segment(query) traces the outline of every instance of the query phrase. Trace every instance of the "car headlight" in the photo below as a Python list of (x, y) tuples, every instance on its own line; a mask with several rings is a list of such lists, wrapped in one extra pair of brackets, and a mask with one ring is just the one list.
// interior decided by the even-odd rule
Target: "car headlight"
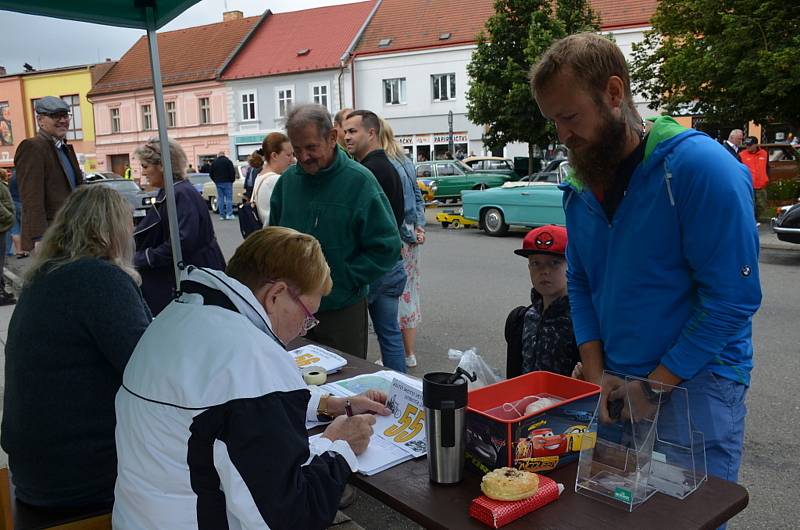
[(145, 206), (150, 206), (156, 203), (155, 197), (146, 197), (142, 199), (142, 205)]

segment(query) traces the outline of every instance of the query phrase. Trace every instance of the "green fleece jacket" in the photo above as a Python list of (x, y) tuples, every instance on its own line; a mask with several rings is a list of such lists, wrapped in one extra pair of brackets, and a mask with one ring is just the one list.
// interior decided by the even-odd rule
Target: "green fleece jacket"
[(368, 285), (392, 268), (400, 257), (401, 239), (389, 202), (372, 173), (360, 164), (348, 158), (341, 149), (337, 149), (334, 163), (313, 175), (306, 173), (298, 164), (287, 169), (278, 181), (271, 196), (269, 225), (290, 227), (318, 238), (331, 271), (334, 290), (321, 301), (320, 311), (336, 310), (352, 305), (366, 296)]

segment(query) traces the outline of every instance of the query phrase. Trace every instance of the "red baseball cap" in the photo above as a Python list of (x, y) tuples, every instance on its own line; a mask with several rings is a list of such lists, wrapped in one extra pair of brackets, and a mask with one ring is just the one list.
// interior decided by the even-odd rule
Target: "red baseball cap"
[(522, 248), (514, 251), (515, 254), (526, 257), (532, 254), (547, 254), (560, 256), (564, 256), (568, 241), (566, 228), (561, 226), (551, 225), (547, 225), (533, 229), (524, 237), (523, 241)]

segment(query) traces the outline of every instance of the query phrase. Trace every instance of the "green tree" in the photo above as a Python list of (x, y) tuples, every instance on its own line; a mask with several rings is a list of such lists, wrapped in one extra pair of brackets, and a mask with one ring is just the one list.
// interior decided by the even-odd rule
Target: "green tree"
[(668, 113), (685, 112), (704, 115), (711, 121), (743, 123), (752, 120), (758, 123), (779, 122), (800, 126), (800, 3), (772, 0), (661, 0), (651, 21), (653, 29), (647, 33), (643, 42), (634, 46), (632, 78), (639, 91), (651, 102), (650, 108), (664, 107)]
[(486, 22), (485, 31), (478, 36), (477, 47), (467, 68), (472, 83), (466, 97), (469, 120), (486, 126), (484, 142), (491, 149), (501, 149), (510, 142), (527, 142), (529, 147), (529, 173), (533, 172), (533, 154), (535, 144), (544, 147), (555, 138), (554, 131), (541, 114), (530, 92), (528, 76), (531, 67), (554, 41), (574, 33), (599, 30), (599, 19), (586, 0), (495, 0), (495, 14)]

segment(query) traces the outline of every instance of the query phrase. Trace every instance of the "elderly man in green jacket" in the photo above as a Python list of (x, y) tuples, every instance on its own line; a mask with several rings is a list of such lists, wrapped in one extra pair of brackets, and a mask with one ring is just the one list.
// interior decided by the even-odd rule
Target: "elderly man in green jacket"
[(367, 345), (367, 286), (392, 268), (399, 258), (401, 245), (398, 229), (388, 200), (377, 181), (369, 170), (352, 160), (337, 147), (337, 135), (327, 109), (319, 105), (301, 105), (289, 112), (286, 127), (298, 163), (286, 170), (278, 181), (271, 197), (269, 225), (286, 226), (314, 236), (319, 240), (330, 268), (333, 281), (333, 291), (322, 300), (318, 317), (320, 324), (308, 332), (309, 339), (366, 359)]

